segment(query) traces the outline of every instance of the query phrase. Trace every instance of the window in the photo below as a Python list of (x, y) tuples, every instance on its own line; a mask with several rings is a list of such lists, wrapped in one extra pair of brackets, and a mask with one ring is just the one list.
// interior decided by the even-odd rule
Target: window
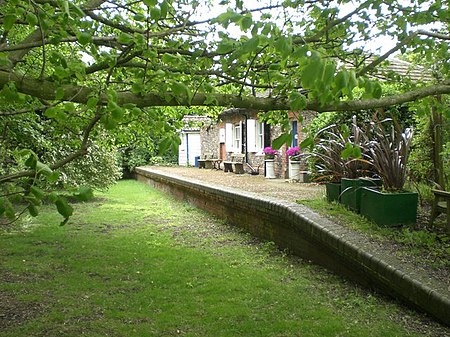
[(264, 123), (262, 123), (258, 121), (256, 121), (256, 148), (258, 152), (263, 150), (264, 146)]
[(233, 125), (233, 144), (234, 152), (240, 153), (241, 151), (242, 146), (241, 145), (241, 138), (242, 134), (241, 129), (241, 123)]

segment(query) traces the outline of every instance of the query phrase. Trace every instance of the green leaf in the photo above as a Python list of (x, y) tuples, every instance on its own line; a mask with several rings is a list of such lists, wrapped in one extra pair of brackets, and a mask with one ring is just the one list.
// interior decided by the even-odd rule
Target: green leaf
[(119, 121), (123, 119), (124, 115), (124, 111), (117, 103), (110, 101), (107, 106), (107, 107), (111, 114), (111, 116), (115, 121)]
[(41, 199), (44, 197), (45, 193), (43, 190), (38, 187), (34, 186), (31, 186), (30, 189), (31, 192), (36, 198)]
[(135, 94), (139, 94), (143, 92), (144, 88), (143, 84), (141, 83), (136, 82), (135, 84), (134, 82), (131, 88), (131, 92)]
[(303, 140), (300, 144), (300, 148), (303, 149), (308, 148), (312, 149), (312, 148), (314, 145), (314, 138), (310, 136), (309, 136)]
[(77, 38), (78, 42), (82, 45), (86, 45), (90, 42), (92, 41), (92, 35), (90, 33), (86, 32), (80, 32), (78, 33), (77, 34)]
[(336, 66), (334, 62), (327, 62), (325, 65), (322, 78), (322, 82), (327, 86), (331, 84), (333, 80), (336, 69)]
[(341, 71), (336, 75), (335, 80), (336, 88), (339, 90), (341, 90), (348, 87), (349, 76), (347, 72), (345, 71)]
[(39, 161), (37, 161), (36, 164), (36, 169), (37, 173), (43, 174), (43, 175), (48, 177), (49, 176), (53, 173), (53, 170), (50, 169), (50, 167), (43, 163)]
[(161, 4), (160, 6), (161, 8), (161, 18), (166, 18), (169, 11), (169, 6), (168, 2), (164, 0)]
[(141, 115), (142, 111), (140, 108), (136, 107), (135, 107), (131, 109), (131, 114), (133, 117), (137, 117), (137, 116)]
[(12, 14), (7, 14), (3, 19), (3, 24), (4, 30), (9, 31), (13, 26), (16, 21), (16, 16)]
[(32, 152), (29, 156), (25, 162), (25, 165), (30, 168), (35, 169), (37, 164), (37, 156), (36, 154)]
[(292, 134), (290, 133), (284, 133), (272, 141), (272, 147), (275, 149), (279, 149), (285, 144), (290, 144), (292, 141)]
[(234, 47), (235, 47), (233, 43), (229, 41), (221, 41), (218, 46), (217, 49), (217, 53), (222, 54), (226, 54), (232, 51), (233, 51)]
[(53, 183), (57, 181), (58, 180), (60, 175), (59, 172), (53, 171), (48, 177), (47, 175), (47, 179), (49, 183)]
[(346, 142), (345, 147), (341, 154), (342, 158), (345, 160), (354, 158), (355, 159), (361, 158), (362, 157), (362, 153), (360, 147), (356, 145), (349, 143), (347, 143)]
[(87, 102), (87, 107), (91, 109), (92, 109), (96, 107), (99, 100), (97, 97), (90, 97)]
[(85, 17), (85, 14), (82, 9), (72, 2), (69, 3), (69, 4), (75, 14), (79, 17)]
[(28, 12), (26, 16), (26, 20), (30, 26), (34, 26), (38, 24), (38, 19), (34, 13), (30, 12)]
[(150, 15), (151, 19), (156, 20), (160, 19), (161, 15), (161, 11), (160, 8), (156, 7), (153, 7), (150, 11)]
[(249, 53), (256, 52), (258, 48), (259, 42), (260, 40), (258, 36), (256, 36), (243, 43), (241, 48), (244, 53)]
[(16, 219), (16, 215), (15, 212), (14, 207), (8, 199), (5, 199), (5, 203), (4, 205), (5, 209), (4, 214), (9, 220), (14, 220)]
[(181, 82), (173, 82), (171, 85), (172, 91), (175, 96), (179, 96), (183, 98), (188, 98), (188, 100), (190, 100), (192, 95), (190, 90), (188, 86)]
[(172, 142), (170, 137), (166, 137), (168, 138), (164, 138), (159, 144), (159, 155), (161, 155), (165, 153), (171, 146), (171, 144)]
[(54, 203), (55, 203), (58, 213), (67, 219), (68, 218), (73, 214), (73, 209), (67, 202), (63, 197), (59, 196)]
[(8, 54), (1, 53), (0, 56), (0, 67), (8, 67), (12, 65), (11, 61), (10, 60), (7, 55)]
[(134, 15), (134, 17), (133, 17), (135, 21), (139, 21), (142, 22), (146, 20), (146, 16), (142, 14), (138, 13), (139, 14)]
[(206, 98), (204, 102), (205, 105), (216, 105), (218, 103), (217, 98), (216, 96), (212, 94), (208, 94), (207, 96), (206, 94)]
[(35, 206), (39, 206), (41, 205), (41, 201), (33, 196), (34, 195), (26, 195), (25, 197), (24, 195), (24, 200), (30, 204)]
[(116, 128), (117, 128), (118, 124), (117, 123), (113, 118), (105, 117), (106, 118), (102, 118), (102, 122), (106, 130), (112, 130)]
[(302, 94), (298, 92), (294, 91), (295, 92), (292, 92), (289, 98), (290, 98), (290, 106), (291, 110), (296, 111), (300, 111), (305, 109), (307, 104), (307, 102), (306, 97)]
[(381, 98), (382, 94), (382, 88), (380, 84), (381, 83), (375, 82), (373, 86), (372, 96), (377, 99)]
[(275, 41), (274, 46), (277, 51), (279, 51), (283, 58), (286, 58), (291, 52), (292, 48), (290, 44), (288, 39), (284, 36), (281, 36)]
[(33, 205), (30, 204), (27, 208), (29, 213), (32, 217), (34, 217), (38, 216), (39, 213), (37, 208)]
[(323, 66), (324, 66), (322, 60), (318, 57), (312, 57), (311, 59), (303, 70), (301, 74), (301, 79), (303, 87), (307, 89), (313, 89), (315, 86), (316, 81), (321, 79), (322, 78)]
[(247, 15), (243, 17), (240, 22), (240, 26), (241, 30), (246, 31), (252, 26), (253, 22), (252, 17)]
[(157, 0), (143, 0), (144, 4), (149, 7), (153, 7), (157, 4)]
[(60, 112), (60, 108), (58, 107), (51, 107), (47, 109), (46, 109), (44, 113), (44, 117), (45, 116), (52, 119), (57, 118)]
[(167, 64), (177, 64), (179, 61), (177, 57), (173, 55), (166, 53), (162, 56), (162, 61)]
[(82, 201), (86, 201), (90, 200), (94, 197), (92, 188), (85, 186), (81, 187), (80, 187), (78, 191), (74, 196), (77, 200)]
[(59, 100), (63, 99), (63, 98), (65, 94), (65, 92), (63, 88), (62, 87), (58, 87), (56, 90), (55, 95), (55, 100)]
[(133, 36), (129, 34), (125, 33), (122, 32), (119, 36), (118, 38), (118, 42), (122, 44), (129, 44), (133, 42)]

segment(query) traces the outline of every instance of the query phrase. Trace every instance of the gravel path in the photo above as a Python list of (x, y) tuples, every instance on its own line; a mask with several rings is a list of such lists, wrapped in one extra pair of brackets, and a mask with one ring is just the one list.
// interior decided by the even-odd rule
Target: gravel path
[(292, 201), (308, 199), (313, 199), (324, 195), (325, 191), (324, 186), (313, 183), (303, 183), (291, 182), (285, 179), (267, 179), (261, 175), (225, 173), (219, 170), (201, 169), (190, 167), (151, 167), (153, 169), (172, 174), (192, 178), (201, 181), (222, 185), (280, 199)]

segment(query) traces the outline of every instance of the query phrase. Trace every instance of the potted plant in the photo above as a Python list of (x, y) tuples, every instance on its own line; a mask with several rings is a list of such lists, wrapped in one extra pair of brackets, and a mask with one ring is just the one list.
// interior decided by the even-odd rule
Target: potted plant
[(382, 182), (383, 190), (371, 188), (362, 188), (361, 210), (361, 214), (379, 225), (386, 226), (415, 223), (417, 215), (418, 194), (414, 192), (409, 192), (404, 190), (404, 186), (407, 176), (407, 162), (410, 150), (413, 134), (412, 129), (408, 128), (403, 131), (401, 131), (393, 125), (385, 126), (390, 120), (386, 120), (376, 123), (372, 123), (372, 139), (369, 144), (369, 150), (368, 155), (372, 164), (381, 178)]
[(307, 155), (314, 158), (314, 166), (317, 176), (315, 180), (321, 182), (325, 182), (327, 200), (330, 202), (339, 200), (339, 196), (341, 192), (341, 179), (344, 175), (344, 161), (341, 154), (344, 148), (344, 143), (341, 138), (339, 128), (335, 125), (331, 125), (319, 131), (315, 137), (317, 141), (313, 151)]
[(316, 159), (315, 166), (320, 180), (326, 181), (327, 200), (332, 201), (340, 201), (352, 210), (359, 211), (360, 186), (375, 184), (371, 179), (360, 179), (360, 177), (369, 174), (370, 163), (362, 156), (367, 142), (367, 137), (363, 131), (359, 128), (354, 117), (351, 131), (347, 125), (340, 126), (332, 125), (321, 130), (316, 137), (319, 139), (316, 145), (313, 155)]
[(341, 154), (344, 161), (344, 175), (341, 179), (341, 189), (340, 202), (350, 209), (358, 213), (360, 212), (361, 196), (362, 186), (378, 186), (382, 183), (380, 179), (374, 179), (371, 165), (367, 155), (369, 140), (369, 130), (363, 130), (357, 123), (355, 115), (352, 121), (351, 131), (345, 130), (341, 137), (345, 142), (344, 148)]
[(275, 156), (279, 155), (278, 154), (278, 150), (276, 150), (269, 146), (270, 147), (266, 147), (262, 150), (265, 156), (265, 177), (268, 179), (272, 179), (276, 178), (274, 166), (274, 162)]
[(289, 148), (286, 152), (287, 157), (288, 155), (289, 161), (289, 178), (293, 180), (297, 181), (301, 180), (301, 169), (300, 171), (301, 163), (301, 154), (300, 147), (298, 146), (297, 146)]

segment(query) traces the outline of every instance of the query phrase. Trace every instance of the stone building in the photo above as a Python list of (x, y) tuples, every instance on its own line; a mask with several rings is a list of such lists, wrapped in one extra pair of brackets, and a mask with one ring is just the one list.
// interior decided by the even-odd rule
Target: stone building
[[(223, 111), (219, 116), (219, 122), (203, 126), (200, 131), (201, 147), (201, 156), (211, 155), (215, 158), (230, 161), (233, 154), (244, 154), (244, 162), (263, 173), (264, 171), (264, 156), (263, 149), (272, 145), (272, 141), (281, 135), (281, 126), (276, 126), (268, 125), (260, 121), (258, 117), (258, 111), (245, 109), (232, 108)], [(299, 145), (306, 135), (302, 130), (302, 126), (308, 125), (317, 113), (310, 111), (301, 111), (302, 121), (300, 123), (299, 113), (289, 113), (289, 117), (292, 136), (292, 142), (289, 147)], [(289, 173), (289, 163), (286, 153), (287, 147), (285, 144), (280, 150), (280, 155), (275, 158), (275, 170), (277, 178), (287, 178)]]
[(181, 140), (178, 153), (178, 164), (181, 166), (194, 166), (196, 159), (201, 156), (202, 149), (201, 140), (201, 131), (203, 126), (211, 124), (211, 119), (205, 116), (186, 115), (181, 121), (185, 124), (180, 132), (180, 140)]

